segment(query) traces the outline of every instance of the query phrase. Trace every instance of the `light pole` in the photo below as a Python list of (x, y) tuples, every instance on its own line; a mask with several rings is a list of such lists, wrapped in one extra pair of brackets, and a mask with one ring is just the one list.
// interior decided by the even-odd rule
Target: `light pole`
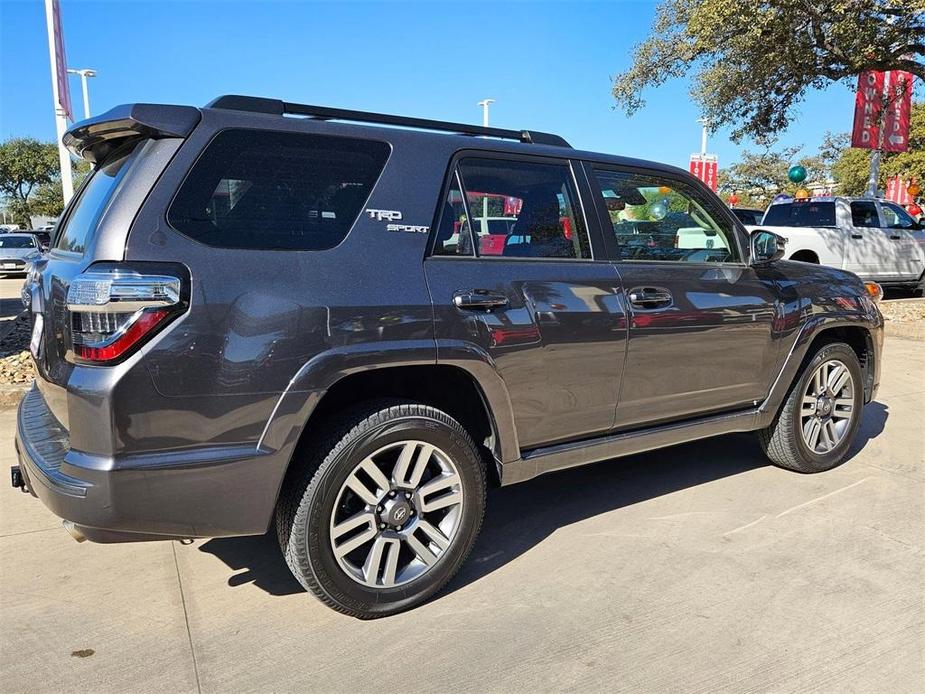
[(476, 104), (482, 107), (483, 111), (483, 127), (489, 127), (489, 105), (496, 101), (493, 99), (485, 99)]
[(63, 38), (60, 31), (60, 16), (59, 7), (55, 0), (45, 0), (46, 24), (48, 39), (52, 89), (52, 95), (55, 117), (63, 199), (65, 206), (73, 195), (73, 184), (70, 155), (62, 140), (67, 127), (68, 114), (60, 101), (59, 86), (67, 93), (67, 77), (64, 71), (65, 65), (63, 51)]
[[(489, 127), (489, 105), (496, 101), (493, 99), (485, 99), (476, 104), (482, 107), (483, 113), (483, 127)], [(482, 214), (482, 218), (487, 229), (488, 207), (488, 199), (487, 195), (483, 195)]]
[(701, 156), (704, 157), (707, 152), (707, 145), (708, 129), (710, 122), (706, 117), (701, 117), (695, 122), (702, 124), (701, 151)]
[(90, 119), (90, 110), (88, 86), (88, 78), (97, 76), (97, 72), (92, 69), (76, 69), (70, 68), (66, 71), (70, 74), (80, 75), (84, 109), (84, 115), (85, 119)]

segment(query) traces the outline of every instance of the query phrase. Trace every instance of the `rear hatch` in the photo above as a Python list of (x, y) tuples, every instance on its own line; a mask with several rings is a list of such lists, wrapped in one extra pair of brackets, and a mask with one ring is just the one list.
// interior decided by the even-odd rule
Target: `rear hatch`
[(118, 107), (96, 118), (76, 124), (65, 136), (64, 142), (73, 153), (93, 163), (93, 170), (66, 208), (54, 233), (48, 253), (36, 263), (27, 280), (27, 291), (31, 299), (33, 334), (30, 346), (38, 372), (37, 384), (56, 418), (67, 427), (66, 388), (75, 368), (74, 316), (68, 308), (68, 292), (75, 278), (98, 267), (111, 268), (123, 260), (126, 240), (132, 223), (146, 196), (182, 142), (200, 120), (198, 108), (137, 104)]

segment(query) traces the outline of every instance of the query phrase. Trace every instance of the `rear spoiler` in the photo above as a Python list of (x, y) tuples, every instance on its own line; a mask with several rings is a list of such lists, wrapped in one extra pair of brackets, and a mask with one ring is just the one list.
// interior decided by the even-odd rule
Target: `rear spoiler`
[(111, 152), (127, 140), (141, 137), (157, 139), (175, 137), (184, 138), (189, 135), (201, 119), (201, 113), (198, 108), (187, 106), (144, 104), (128, 104), (118, 106), (100, 115), (74, 124), (63, 136), (63, 144), (74, 154), (92, 163), (100, 162)]

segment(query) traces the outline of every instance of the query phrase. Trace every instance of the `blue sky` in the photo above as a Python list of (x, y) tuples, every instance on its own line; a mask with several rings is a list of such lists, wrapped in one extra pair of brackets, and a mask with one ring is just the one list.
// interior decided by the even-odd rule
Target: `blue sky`
[[(277, 97), (292, 101), (478, 123), (482, 115), (475, 102), (492, 97), (491, 125), (557, 132), (580, 148), (652, 159), (686, 167), (690, 153), (699, 149), (698, 111), (688, 97), (689, 81), (679, 79), (649, 93), (647, 108), (630, 119), (613, 109), (609, 77), (628, 67), (633, 45), (645, 37), (654, 14), (655, 2), (484, 3), (416, 2), (158, 2), (61, 0), (68, 65), (99, 70), (90, 83), (92, 111), (96, 114), (119, 103), (141, 101), (202, 105), (220, 93), (237, 93)], [(0, 140), (10, 136), (54, 137), (43, 0), (0, 0)], [(809, 95), (794, 126), (780, 138), (782, 144), (805, 145), (807, 154), (815, 151), (825, 132), (850, 130), (854, 95), (844, 86)], [(721, 167), (736, 161), (741, 150), (722, 130), (711, 137), (710, 150), (719, 154)], [(75, 111), (82, 113), (79, 81), (73, 77), (71, 87)]]

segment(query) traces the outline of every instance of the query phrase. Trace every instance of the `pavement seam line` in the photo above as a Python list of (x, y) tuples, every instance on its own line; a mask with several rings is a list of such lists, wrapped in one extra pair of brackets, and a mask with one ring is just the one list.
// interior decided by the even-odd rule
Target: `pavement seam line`
[(61, 526), (53, 526), (53, 527), (30, 530), (22, 531), (11, 532), (11, 533), (0, 534), (0, 539), (19, 536), (29, 534), (41, 533), (61, 530)]
[(868, 476), (851, 484), (805, 502), (787, 509), (784, 511), (776, 515), (775, 518), (780, 518), (793, 512), (838, 494), (866, 482), (875, 477)]
[(198, 666), (192, 639), (189, 619), (179, 566), (175, 543), (171, 541), (171, 547), (173, 554), (178, 585), (184, 616), (185, 624), (197, 688), (198, 694), (202, 694), (202, 690)]

